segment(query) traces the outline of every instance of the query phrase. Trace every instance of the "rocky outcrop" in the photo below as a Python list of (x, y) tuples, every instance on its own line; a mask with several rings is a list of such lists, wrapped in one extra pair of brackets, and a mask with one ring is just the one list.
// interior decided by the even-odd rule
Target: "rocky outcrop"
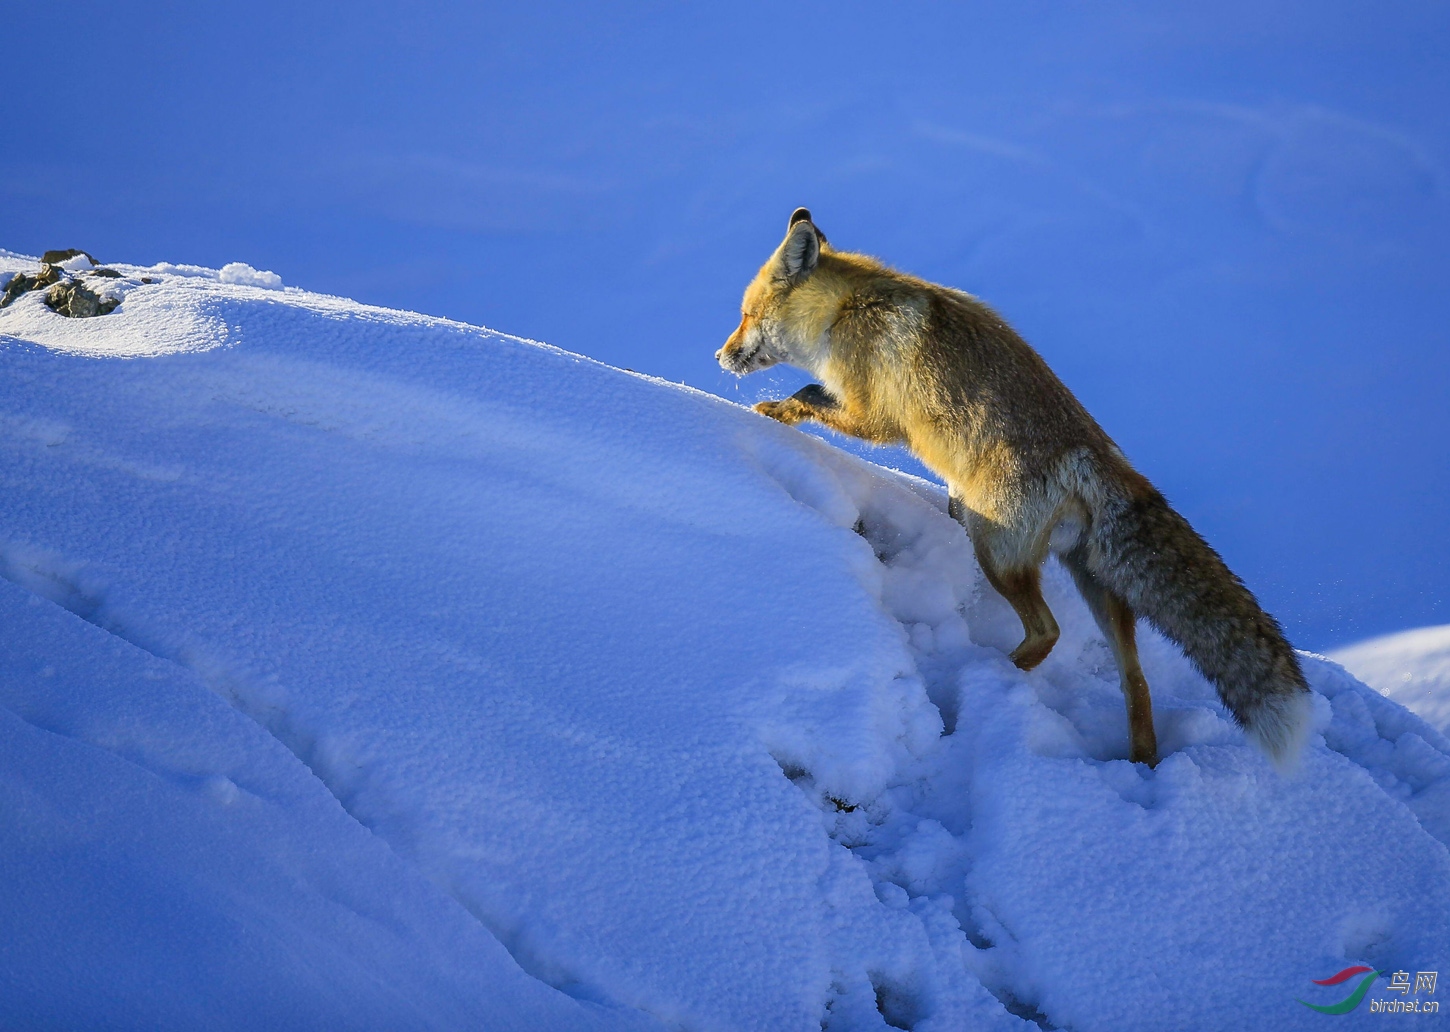
[(61, 271), (54, 265), (43, 263), (40, 272), (33, 276), (23, 273), (18, 273), (9, 280), (0, 299), (0, 308), (7, 307), (21, 294), (57, 283), (62, 277)]
[[(49, 250), (42, 256), (40, 271), (34, 275), (19, 273), (10, 278), (0, 296), (0, 308), (5, 308), (21, 295), (34, 290), (47, 289), (43, 301), (54, 313), (73, 318), (86, 318), (109, 314), (119, 306), (120, 300), (114, 297), (106, 297), (87, 286), (83, 278), (108, 279), (120, 278), (120, 273), (115, 270), (98, 266), (96, 259), (82, 249)], [(63, 267), (77, 258), (84, 258), (94, 268), (73, 272)]]

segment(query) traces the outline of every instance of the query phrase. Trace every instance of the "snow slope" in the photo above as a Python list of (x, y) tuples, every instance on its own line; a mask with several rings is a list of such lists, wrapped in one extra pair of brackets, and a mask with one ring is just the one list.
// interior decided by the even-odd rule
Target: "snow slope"
[(1450, 625), (1422, 628), (1379, 637), (1334, 651), (1332, 658), (1372, 687), (1414, 712), (1443, 733), (1450, 734)]
[(8, 827), (0, 913), (26, 936), (0, 944), (0, 1024), (318, 1028), (509, 1027), (732, 1029), (1131, 1029), (1240, 1027), (1309, 1028), (1326, 1019), (1295, 1001), (1332, 1002), (1344, 994), (1310, 984), (1353, 963), (1413, 970), (1450, 969), (1450, 742), (1328, 661), (1306, 657), (1319, 728), (1296, 777), (1281, 778), (1228, 721), (1208, 686), (1156, 635), (1142, 641), (1164, 758), (1156, 771), (1132, 765), (1111, 657), (1058, 569), (1049, 567), (1048, 595), (1065, 633), (1046, 664), (1022, 675), (1004, 657), (1019, 632), (1009, 609), (987, 588), (936, 487), (878, 468), (718, 399), (486, 330), (272, 286), (266, 278), (171, 266), (123, 271), (114, 315), (70, 322), (27, 295), (0, 313), (0, 554), (5, 735), (0, 803)]
[[(0, 926), (0, 1027), (15, 1028), (309, 1029), (314, 1028), (536, 1028), (544, 1015), (557, 1027), (621, 1027), (521, 974), (499, 944), (465, 910), (352, 820), (284, 745), (213, 693), (187, 668), (160, 658), (46, 601), (59, 583), (51, 579), (34, 593), (0, 580), (0, 808), (6, 832), (0, 840)], [(10, 565), (6, 571), (24, 583), (38, 568)]]

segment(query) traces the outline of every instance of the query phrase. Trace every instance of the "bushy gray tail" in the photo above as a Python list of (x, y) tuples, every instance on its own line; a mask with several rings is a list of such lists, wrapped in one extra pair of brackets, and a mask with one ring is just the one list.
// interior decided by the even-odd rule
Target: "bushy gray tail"
[(1309, 691), (1296, 656), (1276, 620), (1262, 609), (1251, 592), (1214, 551), (1156, 490), (1150, 488), (1139, 497), (1108, 500), (1095, 515), (1087, 537), (1088, 566), (1099, 579), (1182, 650), (1199, 671), (1215, 685), (1222, 701), (1251, 738), (1281, 767), (1293, 763), (1309, 730)]

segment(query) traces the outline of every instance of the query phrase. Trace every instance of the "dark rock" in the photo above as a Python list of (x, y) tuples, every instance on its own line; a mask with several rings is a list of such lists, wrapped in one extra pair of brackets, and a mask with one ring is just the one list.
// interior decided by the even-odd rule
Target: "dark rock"
[(13, 302), (15, 298), (24, 293), (56, 283), (61, 279), (61, 271), (53, 265), (45, 264), (37, 275), (32, 276), (24, 273), (17, 274), (9, 280), (0, 299), (0, 308), (4, 308)]
[(9, 279), (5, 287), (3, 294), (0, 298), (0, 308), (4, 308), (11, 304), (16, 297), (32, 289), (34, 278), (23, 273), (18, 273)]
[(76, 318), (86, 318), (109, 314), (120, 304), (119, 300), (110, 298), (104, 299), (84, 286), (79, 280), (72, 279), (53, 285), (46, 295), (45, 304), (60, 315)]
[(78, 256), (84, 256), (94, 266), (100, 264), (88, 253), (79, 249), (72, 248), (61, 250), (50, 250), (45, 252), (40, 259), (44, 265), (55, 265)]
[(90, 275), (106, 278), (120, 278), (121, 274), (116, 270), (104, 267), (99, 267), (90, 271)]

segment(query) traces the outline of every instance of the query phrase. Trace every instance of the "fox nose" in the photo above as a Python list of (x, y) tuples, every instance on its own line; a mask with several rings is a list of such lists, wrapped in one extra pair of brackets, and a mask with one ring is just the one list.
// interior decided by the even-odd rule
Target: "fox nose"
[(722, 361), (725, 352), (725, 348), (723, 346), (715, 352), (715, 357), (718, 362)]

